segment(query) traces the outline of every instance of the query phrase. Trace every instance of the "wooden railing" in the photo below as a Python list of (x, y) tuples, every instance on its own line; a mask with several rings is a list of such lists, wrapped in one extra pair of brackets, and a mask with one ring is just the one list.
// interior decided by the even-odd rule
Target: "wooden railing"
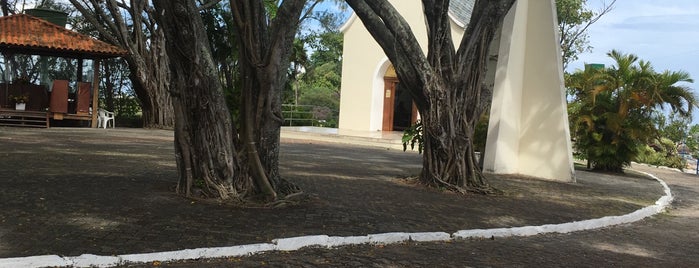
[(14, 110), (8, 109), (0, 109), (0, 126), (9, 126), (30, 127), (49, 128), (49, 112), (33, 111)]

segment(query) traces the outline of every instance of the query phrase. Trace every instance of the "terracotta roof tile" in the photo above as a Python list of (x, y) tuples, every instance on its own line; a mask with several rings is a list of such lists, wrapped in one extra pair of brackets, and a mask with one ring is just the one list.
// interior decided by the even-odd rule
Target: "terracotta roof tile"
[(15, 15), (0, 17), (0, 51), (11, 51), (19, 53), (52, 55), (61, 56), (95, 58), (114, 57), (126, 55), (128, 53), (123, 49), (98, 40), (86, 35), (81, 34), (67, 29), (38, 18), (24, 14)]

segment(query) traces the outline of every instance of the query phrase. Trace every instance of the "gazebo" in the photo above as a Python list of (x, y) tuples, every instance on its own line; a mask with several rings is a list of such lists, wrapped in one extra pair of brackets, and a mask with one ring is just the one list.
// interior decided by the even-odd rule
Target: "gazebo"
[[(0, 125), (50, 127), (50, 119), (59, 120), (67, 119), (72, 120), (90, 121), (92, 128), (96, 127), (99, 92), (99, 70), (100, 60), (128, 55), (126, 50), (95, 39), (42, 19), (25, 14), (0, 17), (0, 50), (6, 62), (13, 55), (26, 55), (49, 56), (73, 59), (78, 59), (75, 95), (69, 98), (69, 80), (51, 80), (51, 90), (45, 85), (36, 85), (22, 79), (12, 79), (15, 81), (0, 81)], [(83, 63), (85, 59), (93, 61), (93, 77), (91, 83), (83, 81)], [(26, 108), (22, 109), (14, 103), (26, 102)], [(10, 96), (14, 97), (11, 101)]]

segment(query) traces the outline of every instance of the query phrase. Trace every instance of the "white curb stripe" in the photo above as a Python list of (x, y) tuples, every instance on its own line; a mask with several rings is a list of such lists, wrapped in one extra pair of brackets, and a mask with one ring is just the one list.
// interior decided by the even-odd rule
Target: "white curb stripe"
[(503, 237), (514, 236), (530, 236), (548, 233), (566, 233), (593, 229), (634, 222), (664, 211), (673, 200), (673, 196), (669, 187), (666, 182), (647, 172), (636, 171), (654, 179), (662, 185), (665, 194), (652, 205), (621, 216), (610, 216), (594, 219), (557, 224), (503, 228), (461, 230), (451, 234), (440, 232), (423, 232), (411, 233), (397, 232), (343, 237), (339, 236), (315, 235), (275, 239), (270, 243), (253, 244), (225, 247), (189, 249), (173, 251), (112, 256), (103, 256), (87, 254), (73, 257), (62, 257), (55, 255), (48, 255), (0, 259), (0, 268), (29, 267), (106, 267), (129, 264), (176, 261), (204, 258), (239, 257), (270, 251), (291, 251), (310, 246), (316, 246), (332, 248), (341, 246), (373, 243), (378, 244), (386, 244), (399, 243), (407, 241), (449, 241), (455, 239)]
[(59, 256), (55, 255), (44, 255), (40, 256), (21, 257), (13, 258), (8, 258), (0, 259), (0, 267), (4, 268), (27, 267), (39, 267), (56, 266), (60, 267), (73, 265), (71, 264), (73, 263)]

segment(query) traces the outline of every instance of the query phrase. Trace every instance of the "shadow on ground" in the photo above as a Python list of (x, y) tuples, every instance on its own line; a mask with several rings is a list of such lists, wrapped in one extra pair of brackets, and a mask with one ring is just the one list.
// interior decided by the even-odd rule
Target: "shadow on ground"
[(193, 202), (173, 194), (176, 172), (171, 132), (159, 130), (121, 129), (107, 131), (100, 129), (45, 129), (33, 130), (0, 127), (0, 258), (50, 254), (73, 256), (86, 253), (104, 255), (151, 252), (203, 247), (213, 247), (268, 242), (275, 238), (320, 234), (347, 236), (389, 232), (457, 231), (463, 229), (505, 227), (558, 223), (627, 213), (653, 203), (663, 192), (655, 181), (636, 175), (620, 177), (578, 171), (578, 183), (556, 183), (509, 176), (491, 176), (492, 183), (507, 193), (502, 196), (460, 196), (401, 183), (397, 178), (418, 174), (421, 162), (420, 156), (410, 152), (288, 140), (283, 142), (281, 156), (281, 173), (314, 197), (310, 203), (283, 209), (247, 209)]

